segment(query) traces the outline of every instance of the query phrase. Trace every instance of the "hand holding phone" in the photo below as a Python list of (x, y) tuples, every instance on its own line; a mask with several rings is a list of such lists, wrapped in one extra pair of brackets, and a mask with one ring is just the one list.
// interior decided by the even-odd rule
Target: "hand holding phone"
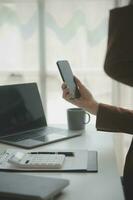
[(78, 89), (78, 87), (75, 80), (71, 69), (69, 64), (67, 60), (59, 60), (61, 61), (57, 61), (57, 65), (63, 81), (66, 83), (69, 89), (70, 93), (72, 99), (78, 98), (80, 97), (80, 93)]

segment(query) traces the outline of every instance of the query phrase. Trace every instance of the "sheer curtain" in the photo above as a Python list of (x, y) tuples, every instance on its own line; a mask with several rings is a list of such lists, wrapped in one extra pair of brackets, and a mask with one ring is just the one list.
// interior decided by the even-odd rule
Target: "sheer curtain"
[[(62, 81), (56, 65), (56, 61), (64, 59), (69, 61), (72, 68), (73, 72), (92, 92), (97, 100), (100, 102), (108, 103), (116, 105), (125, 106), (130, 108), (132, 103), (131, 100), (133, 95), (131, 89), (113, 81), (103, 72), (103, 67), (107, 44), (108, 24), (109, 10), (115, 7), (126, 5), (128, 4), (128, 0), (50, 0), (25, 0), (21, 1), (17, 0), (0, 0), (0, 84), (8, 84), (22, 82), (29, 82), (33, 81), (37, 82), (40, 90), (48, 123), (57, 124), (66, 123), (66, 109), (73, 106), (62, 99), (61, 85)], [(121, 134), (114, 134), (114, 138), (119, 169), (121, 173), (124, 160), (124, 156), (130, 143), (130, 138)], [(91, 123), (95, 124), (95, 117), (91, 116)], [(125, 94), (127, 94), (125, 99)]]
[(106, 50), (109, 10), (115, 6), (115, 0), (108, 1), (104, 0), (26, 0), (22, 1), (14, 0), (0, 0), (0, 69), (1, 73), (0, 83), (5, 84), (19, 82), (36, 81), (40, 88), (47, 115), (47, 119), (49, 123), (66, 123), (66, 109), (71, 106), (61, 98), (62, 91), (60, 86), (62, 82), (56, 64), (56, 60), (65, 59), (69, 61), (72, 67), (73, 73), (79, 77), (90, 89), (100, 101), (111, 103), (112, 83), (110, 79), (104, 74), (103, 69), (104, 58)]
[(28, 76), (28, 81), (32, 80), (32, 76), (36, 76), (36, 72), (37, 72), (39, 67), (38, 56), (38, 24), (37, 5), (35, 1), (24, 1), (26, 2), (7, 0), (9, 1), (0, 1), (0, 66), (1, 76), (0, 81), (2, 85), (6, 80), (8, 83), (22, 80), (22, 81), (26, 81), (27, 74)]
[(50, 88), (46, 91), (47, 93), (47, 114), (49, 122), (53, 122), (58, 123), (66, 122), (66, 109), (73, 106), (66, 102), (62, 99), (61, 84), (62, 82), (56, 65), (56, 61), (64, 59), (69, 61), (72, 68), (74, 74), (82, 80), (86, 86), (88, 86), (93, 93), (99, 101), (103, 101), (111, 104), (112, 83), (110, 79), (104, 74), (103, 70), (103, 66), (106, 49), (108, 26), (108, 22), (109, 10), (115, 6), (115, 1), (97, 0), (74, 0), (70, 1), (62, 0), (45, 0), (44, 7), (45, 5), (45, 19), (44, 23), (45, 31), (45, 48), (46, 50), (45, 55), (45, 59), (47, 78), (47, 86)]

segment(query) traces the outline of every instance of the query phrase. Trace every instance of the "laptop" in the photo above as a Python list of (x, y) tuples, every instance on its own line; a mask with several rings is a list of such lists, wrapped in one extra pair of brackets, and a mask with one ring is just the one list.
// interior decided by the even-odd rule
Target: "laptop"
[(69, 131), (66, 129), (57, 128), (47, 126), (47, 122), (43, 108), (41, 99), (38, 88), (36, 83), (32, 82), (32, 83), (15, 84), (9, 85), (4, 85), (0, 86), (0, 142), (9, 144), (17, 146), (28, 149), (51, 143), (78, 136), (82, 135), (82, 131)]
[(0, 199), (5, 200), (50, 200), (52, 199), (61, 193), (64, 188), (69, 185), (69, 181), (66, 179), (55, 178), (39, 176), (35, 175), (19, 174), (6, 172), (0, 172), (0, 182)]

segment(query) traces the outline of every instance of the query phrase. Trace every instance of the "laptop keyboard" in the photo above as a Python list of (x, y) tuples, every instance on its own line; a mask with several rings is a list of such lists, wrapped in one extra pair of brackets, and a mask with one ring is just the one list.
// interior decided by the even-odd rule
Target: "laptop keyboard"
[(27, 132), (19, 134), (20, 135), (16, 135), (8, 136), (3, 138), (5, 142), (7, 139), (7, 141), (16, 142), (28, 139), (37, 139), (41, 141), (44, 141), (46, 137), (46, 133), (45, 135), (46, 132), (49, 136), (49, 133), (54, 133), (55, 131), (59, 133), (62, 132), (62, 129), (50, 127), (51, 128), (47, 127), (42, 130), (39, 130), (31, 132)]
[(8, 141), (9, 140), (13, 142), (16, 142), (27, 139), (31, 139), (39, 137), (44, 137), (45, 136), (43, 131), (39, 131), (41, 132), (37, 131), (38, 132), (31, 133), (26, 133), (18, 135), (10, 136), (3, 139)]

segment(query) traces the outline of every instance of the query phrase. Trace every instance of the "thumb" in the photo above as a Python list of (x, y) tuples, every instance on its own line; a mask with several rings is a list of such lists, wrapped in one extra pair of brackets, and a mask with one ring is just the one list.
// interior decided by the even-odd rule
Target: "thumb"
[(84, 86), (79, 79), (75, 76), (74, 77), (74, 78), (79, 88), (83, 88)]

